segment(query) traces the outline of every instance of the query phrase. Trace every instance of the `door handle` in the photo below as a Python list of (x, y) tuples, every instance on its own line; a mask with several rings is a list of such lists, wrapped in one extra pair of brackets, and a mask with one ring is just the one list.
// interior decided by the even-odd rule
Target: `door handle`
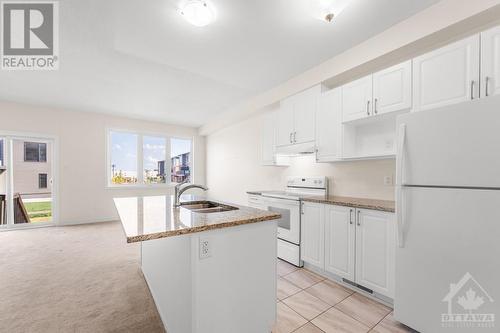
[(361, 226), (360, 215), (361, 211), (359, 209), (357, 212), (357, 226)]
[(485, 96), (488, 97), (489, 95), (489, 85), (490, 77), (486, 76), (485, 81)]
[(377, 104), (378, 100), (376, 97), (374, 100), (374, 114), (377, 114), (378, 113), (377, 108)]
[(350, 209), (350, 214), (349, 221), (351, 225), (353, 224), (352, 217), (353, 209)]
[(471, 83), (471, 100), (474, 100), (474, 94), (475, 80), (472, 80)]
[(369, 108), (370, 104), (370, 102), (368, 99), (367, 104), (367, 115), (370, 116), (370, 112)]

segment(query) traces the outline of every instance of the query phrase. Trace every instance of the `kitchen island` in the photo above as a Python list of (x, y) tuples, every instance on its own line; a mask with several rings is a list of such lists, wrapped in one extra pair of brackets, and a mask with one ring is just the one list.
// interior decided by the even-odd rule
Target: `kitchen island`
[(141, 242), (141, 268), (165, 327), (168, 333), (181, 333), (270, 332), (276, 319), (276, 243), (278, 214), (248, 207), (209, 201), (190, 195), (181, 196), (182, 205), (175, 208), (172, 196), (153, 196), (118, 198), (114, 200), (128, 242)]

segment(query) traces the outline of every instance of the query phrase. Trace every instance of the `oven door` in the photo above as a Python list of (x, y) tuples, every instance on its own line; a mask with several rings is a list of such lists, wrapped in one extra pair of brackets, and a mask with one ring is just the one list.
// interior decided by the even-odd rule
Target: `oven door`
[(281, 214), (281, 218), (278, 221), (278, 238), (298, 245), (300, 244), (300, 202), (293, 200), (270, 198), (265, 198), (264, 203), (267, 210)]

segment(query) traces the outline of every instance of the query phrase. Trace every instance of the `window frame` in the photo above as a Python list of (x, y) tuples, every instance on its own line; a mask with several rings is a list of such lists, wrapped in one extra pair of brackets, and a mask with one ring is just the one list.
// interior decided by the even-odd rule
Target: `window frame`
[[(190, 148), (191, 156), (189, 163), (190, 173), (190, 183), (194, 183), (194, 137), (178, 135), (171, 135), (163, 133), (143, 131), (132, 130), (116, 128), (106, 128), (105, 138), (106, 136), (106, 154), (105, 163), (106, 173), (105, 187), (111, 189), (136, 189), (140, 188), (144, 189), (155, 188), (168, 188), (173, 187), (179, 183), (171, 182), (171, 159), (170, 155), (171, 149), (171, 138), (190, 140), (191, 142)], [(133, 184), (113, 184), (111, 181), (111, 161), (112, 157), (111, 150), (111, 132), (137, 135), (137, 183)], [(166, 183), (146, 183), (144, 180), (144, 160), (143, 149), (144, 137), (151, 137), (164, 138), (166, 143), (165, 156)]]
[[(48, 189), (48, 174), (46, 173), (38, 173), (38, 189)], [(45, 176), (45, 187), (43, 187), (41, 186), (41, 182), (42, 176)]]
[[(23, 148), (24, 162), (27, 163), (47, 163), (47, 145), (45, 142), (31, 141), (24, 141)], [(38, 148), (38, 152), (37, 156), (38, 156), (37, 160), (27, 160), (27, 154), (26, 147), (27, 149), (27, 144), (37, 144)], [(42, 155), (41, 153), (42, 149), (40, 148), (45, 145), (45, 160), (40, 159)]]

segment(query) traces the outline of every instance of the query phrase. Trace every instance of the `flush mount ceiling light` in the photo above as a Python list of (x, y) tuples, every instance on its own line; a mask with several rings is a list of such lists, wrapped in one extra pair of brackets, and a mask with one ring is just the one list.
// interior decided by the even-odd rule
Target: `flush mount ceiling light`
[(319, 19), (324, 21), (328, 23), (332, 22), (349, 4), (350, 0), (316, 0), (317, 9), (314, 11), (318, 14), (314, 15)]
[(206, 1), (200, 0), (189, 0), (180, 6), (180, 13), (187, 21), (195, 26), (200, 27), (206, 26), (211, 23), (215, 20), (215, 12), (213, 8)]

